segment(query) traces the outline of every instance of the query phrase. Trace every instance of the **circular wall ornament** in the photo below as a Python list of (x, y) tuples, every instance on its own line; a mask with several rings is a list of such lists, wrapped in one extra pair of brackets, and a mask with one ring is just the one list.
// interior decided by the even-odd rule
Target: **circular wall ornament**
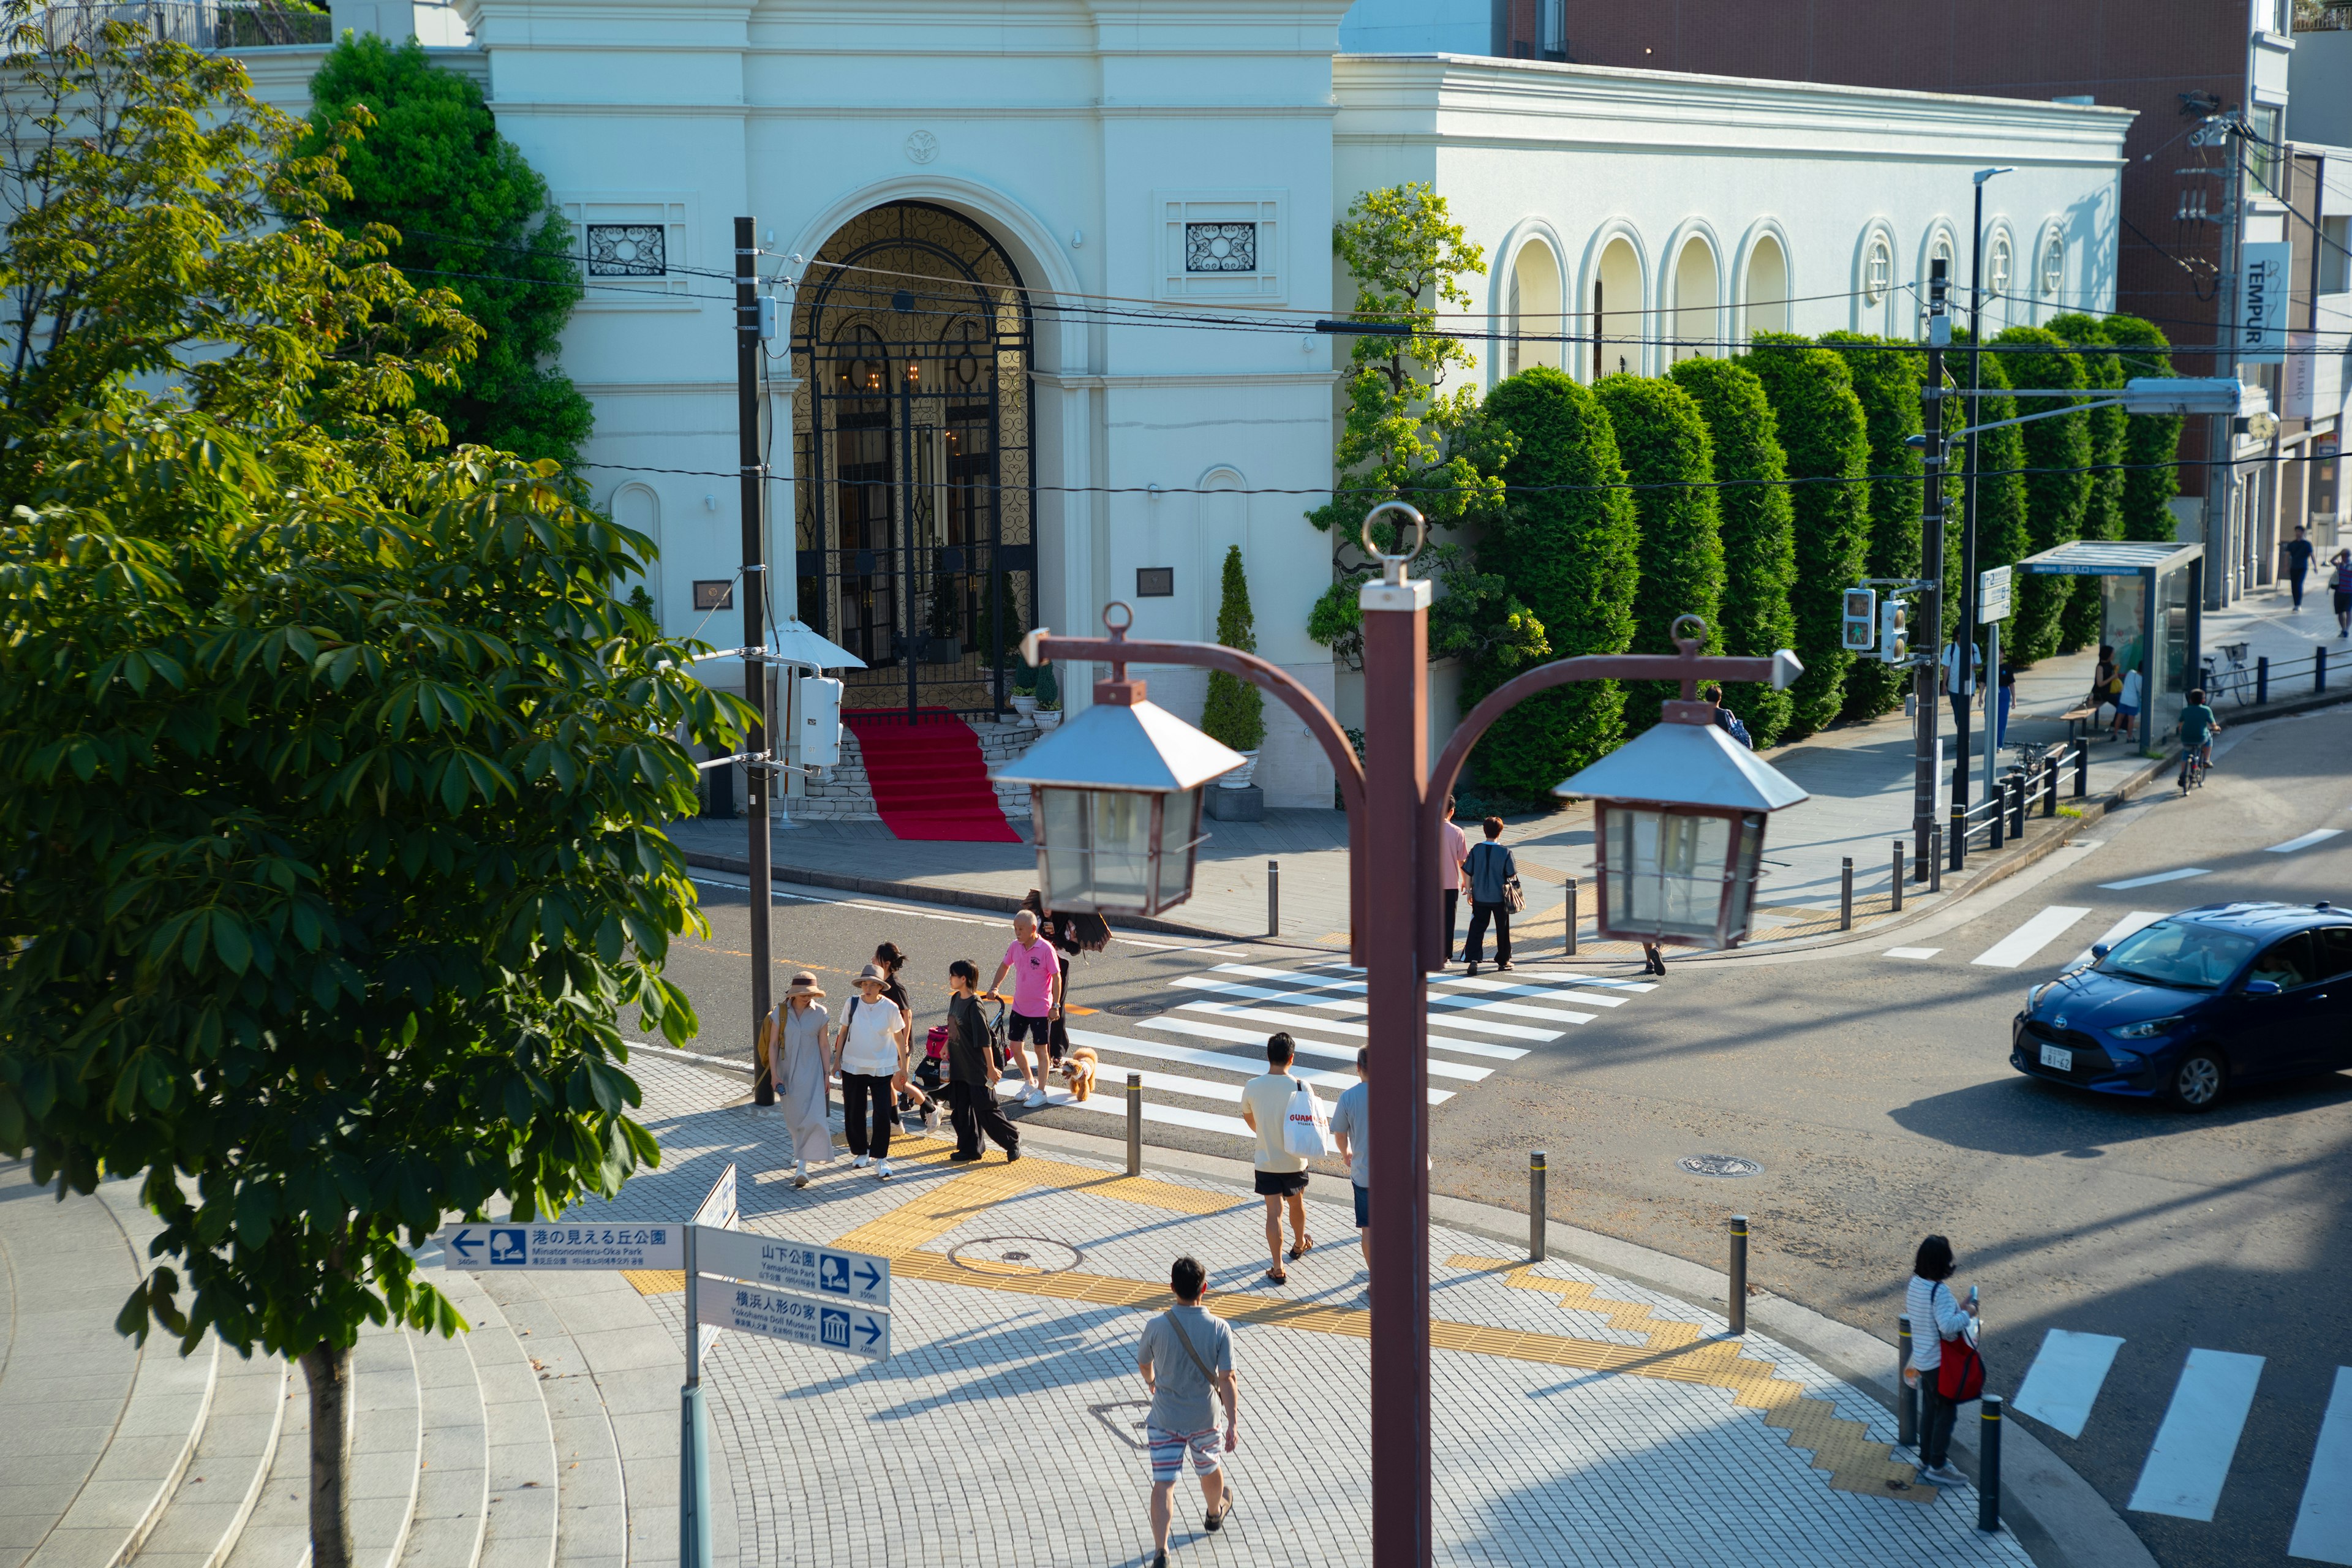
[(939, 141), (929, 131), (918, 129), (907, 137), (904, 145), (906, 154), (910, 161), (918, 164), (928, 164), (935, 159), (939, 151)]
[(1745, 1177), (1762, 1173), (1762, 1166), (1758, 1163), (1742, 1157), (1719, 1154), (1698, 1154), (1680, 1158), (1675, 1163), (1678, 1169), (1692, 1174), (1717, 1177)]

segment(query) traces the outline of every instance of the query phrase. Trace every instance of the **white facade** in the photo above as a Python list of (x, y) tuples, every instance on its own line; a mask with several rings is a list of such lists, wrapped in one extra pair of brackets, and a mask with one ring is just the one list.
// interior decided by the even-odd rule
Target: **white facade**
[[(887, 9), (798, 0), (722, 6), (461, 0), (474, 47), (446, 58), (483, 79), (500, 129), (537, 166), (583, 234), (659, 236), (664, 272), (593, 283), (565, 337), (563, 366), (597, 405), (595, 495), (663, 546), (652, 591), (669, 628), (730, 641), (733, 615), (696, 610), (694, 584), (732, 578), (739, 554), (731, 300), (731, 217), (757, 215), (767, 274), (798, 277), (863, 214), (899, 202), (959, 215), (999, 250), (1030, 301), (1026, 374), (1000, 352), (1000, 379), (1025, 379), (1037, 621), (1084, 631), (1114, 597), (1135, 605), (1138, 636), (1211, 636), (1225, 547), (1244, 551), (1262, 653), (1332, 700), (1332, 662), (1302, 628), (1329, 574), (1330, 545), (1302, 512), (1331, 479), (1336, 341), (1310, 330), (1335, 307), (1328, 229), (1360, 190), (1404, 180), (1432, 181), (1489, 257), (1480, 325), (1582, 337), (1601, 290), (1602, 368), (1658, 372), (1676, 352), (1717, 353), (1759, 326), (1911, 333), (1929, 257), (1964, 234), (1971, 167), (2013, 163), (1993, 212), (2021, 278), (2055, 258), (2031, 316), (2113, 308), (2117, 158), (2126, 114), (2110, 110), (1453, 57), (1339, 55), (1344, 0), (1197, 0), (1160, 8), (1102, 0), (929, 0)], [(827, 607), (793, 604), (804, 446), (789, 434), (822, 399), (797, 379), (781, 331), (770, 384), (776, 607), (821, 623)], [(1289, 716), (1273, 704), (1260, 778), (1271, 805), (1329, 805), (1330, 770)], [(1188, 271), (1185, 225), (1245, 225), (1256, 237), (1251, 267)], [(297, 108), (319, 51), (284, 48), (247, 57), (266, 96)], [(1526, 343), (1517, 357), (1593, 370), (1591, 343)], [(1200, 676), (1152, 674), (1156, 699), (1197, 712)], [(1249, 320), (1262, 330), (1167, 324), (1167, 310)], [(1510, 350), (1484, 344), (1482, 379), (1508, 372)], [(1138, 597), (1141, 569), (1168, 569), (1165, 595)], [(1489, 15), (1479, 0), (1460, 6), (1465, 28)]]

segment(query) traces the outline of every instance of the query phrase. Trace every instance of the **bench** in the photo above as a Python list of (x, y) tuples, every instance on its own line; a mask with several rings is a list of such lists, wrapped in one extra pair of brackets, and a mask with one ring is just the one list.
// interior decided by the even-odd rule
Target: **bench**
[(2100, 708), (2112, 704), (2086, 703), (2066, 711), (2058, 717), (2068, 725), (2068, 742), (2070, 746), (2084, 739), (2084, 731), (2095, 722)]

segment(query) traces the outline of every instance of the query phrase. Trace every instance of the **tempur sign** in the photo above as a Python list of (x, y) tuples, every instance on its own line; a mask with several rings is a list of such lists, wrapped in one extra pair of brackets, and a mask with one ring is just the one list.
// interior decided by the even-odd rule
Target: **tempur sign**
[(2238, 306), (2237, 358), (2240, 363), (2283, 363), (2285, 359), (2292, 246), (2284, 242), (2263, 242), (2244, 245)]

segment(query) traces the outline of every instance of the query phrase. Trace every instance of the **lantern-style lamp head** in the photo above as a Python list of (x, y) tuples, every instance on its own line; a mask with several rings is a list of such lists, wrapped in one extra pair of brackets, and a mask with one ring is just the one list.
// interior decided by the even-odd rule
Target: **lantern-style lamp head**
[[(1203, 785), (1243, 764), (1246, 759), (1146, 699), (1146, 682), (1126, 679), (1124, 663), (1113, 663), (1111, 679), (1096, 683), (1093, 704), (1042, 738), (1021, 757), (991, 772), (992, 780), (1030, 786), (1042, 895), (1048, 910), (1152, 916), (1188, 900), (1192, 889)], [(1114, 603), (1103, 617), (1116, 641), (1133, 619), (1128, 605)], [(1112, 612), (1126, 612), (1126, 619), (1114, 625)]]
[(1713, 721), (1713, 703), (1686, 699), (1664, 702), (1662, 722), (1556, 787), (1555, 795), (1591, 798), (1595, 805), (1600, 935), (1602, 939), (1707, 948), (1734, 947), (1748, 934), (1767, 815), (1808, 798), (1804, 790), (1751, 753)]

